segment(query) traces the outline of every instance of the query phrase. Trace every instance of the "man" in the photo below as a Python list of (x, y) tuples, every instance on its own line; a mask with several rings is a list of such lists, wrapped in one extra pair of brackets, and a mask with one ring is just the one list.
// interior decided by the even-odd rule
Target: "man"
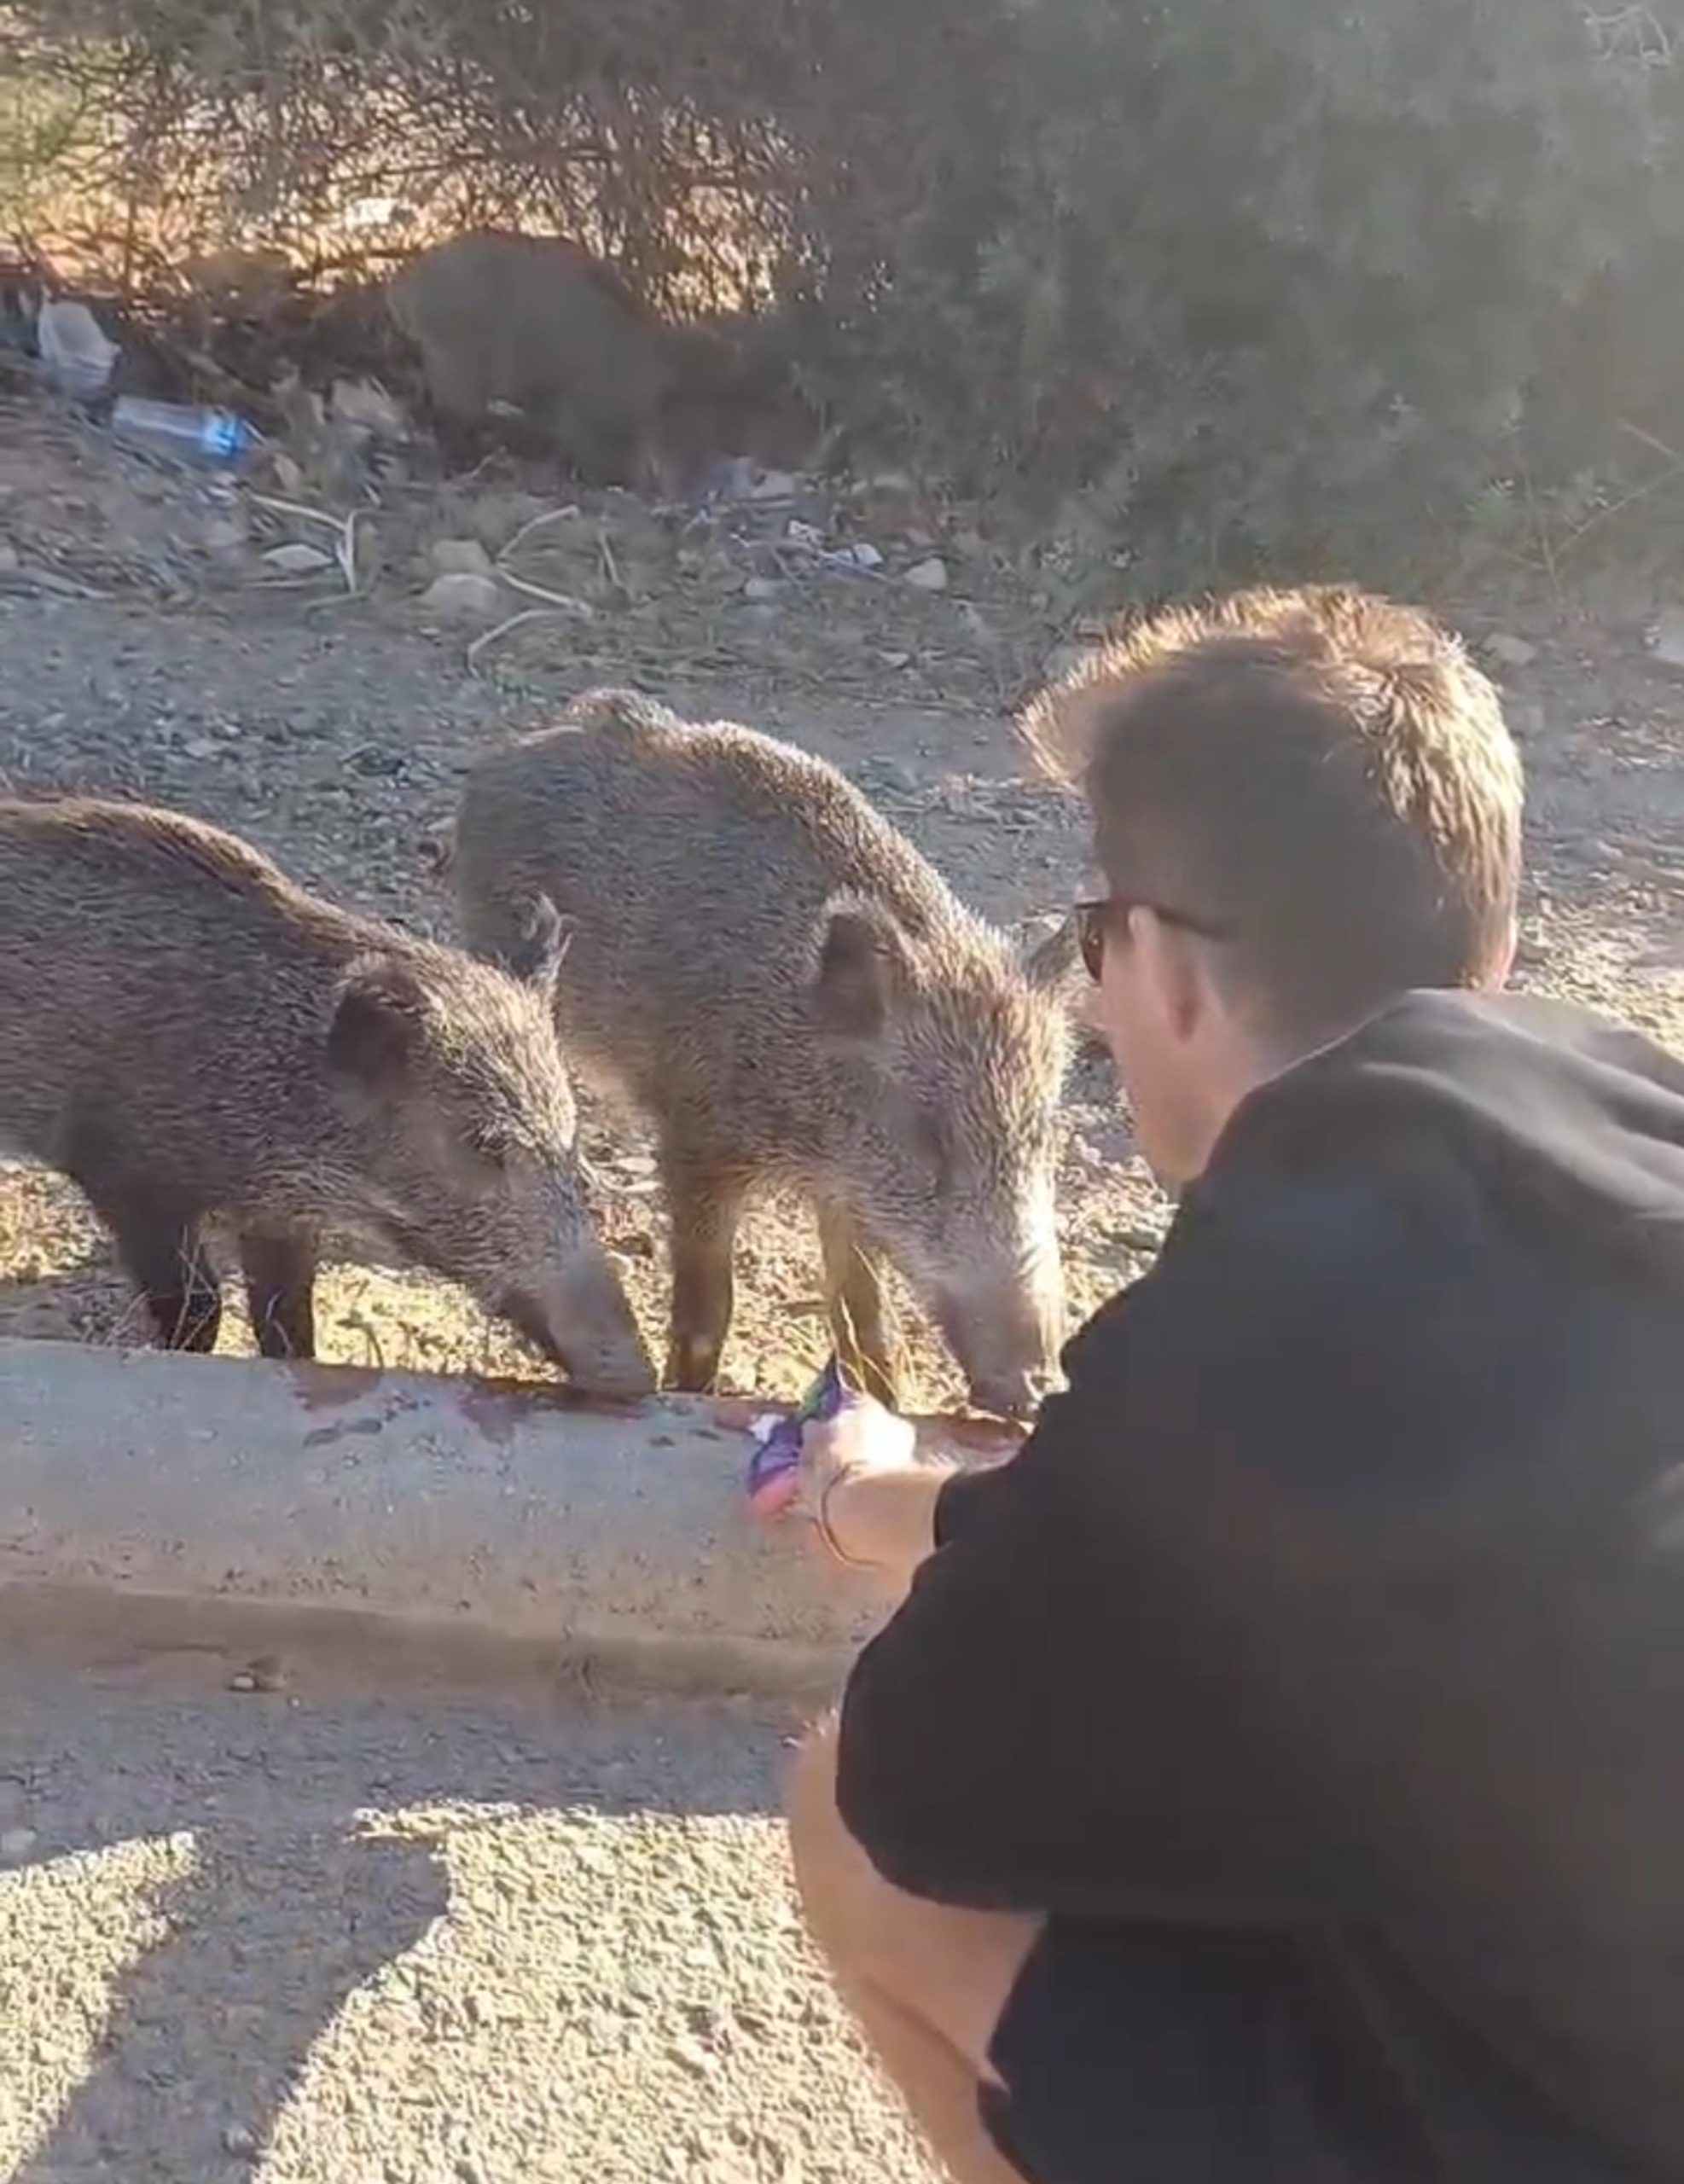
[(808, 1920), (846, 1999), (942, 2158), (965, 2184), (1143, 2184), (1684, 2178), (1684, 1066), (1643, 1039), (1553, 1003), (1499, 996), (1514, 948), (1522, 780), (1494, 692), (1454, 641), (1419, 614), (1350, 590), (1256, 594), (1149, 625), (1033, 712), (1033, 736), (1084, 786), (1109, 897), (1080, 913), (1085, 955), (1145, 1153), (1182, 1200), (1159, 1263), (1093, 1319), (1066, 1350), (1067, 1381), (1011, 1461), (961, 1478), (915, 1464), (905, 1426), (868, 1403), (808, 1437), (807, 1504), (833, 1553), (891, 1574), (907, 1593), (792, 1773), (791, 1842)]

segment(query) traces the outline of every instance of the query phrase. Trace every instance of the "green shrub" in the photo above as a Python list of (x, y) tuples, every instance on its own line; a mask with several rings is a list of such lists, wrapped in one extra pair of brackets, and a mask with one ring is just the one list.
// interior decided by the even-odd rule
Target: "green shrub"
[(0, 15), (107, 121), (113, 169), (130, 192), (173, 189), (185, 223), (293, 241), (346, 195), (394, 194), (414, 215), (558, 224), (585, 231), (658, 301), (717, 293), (744, 269), (782, 304), (802, 372), (840, 414), (976, 489), (999, 494), (1147, 585), (1297, 566), (1384, 568), (1447, 547), (1477, 512), (1489, 525), (1594, 467), (1617, 411), (1639, 408), (1658, 436), (1684, 396), (1684, 177), (1672, 44), (1684, 0), (1591, 15), (1577, 0), (15, 0)]

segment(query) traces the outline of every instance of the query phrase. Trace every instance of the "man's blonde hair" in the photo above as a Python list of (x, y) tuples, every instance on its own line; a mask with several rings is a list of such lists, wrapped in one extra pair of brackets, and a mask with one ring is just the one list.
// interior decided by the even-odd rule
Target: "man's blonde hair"
[(1142, 621), (1029, 706), (1020, 725), (1043, 766), (1086, 792), (1099, 859), (1116, 893), (1232, 927), (1228, 959), (1263, 1015), (1281, 1032), (1304, 1037), (1339, 1030), (1408, 988), (1478, 986), (1501, 975), (1513, 930), (1521, 868), (1522, 769), (1495, 691), (1457, 639), (1422, 612), (1349, 586), (1249, 590), (1199, 608), (1178, 607)]

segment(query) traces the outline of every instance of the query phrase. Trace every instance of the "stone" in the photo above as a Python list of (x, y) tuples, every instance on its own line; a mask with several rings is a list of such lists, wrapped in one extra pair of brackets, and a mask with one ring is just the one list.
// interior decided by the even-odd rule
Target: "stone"
[(424, 610), (444, 619), (462, 622), (494, 620), (503, 613), (503, 595), (494, 578), (468, 570), (438, 574), (423, 594), (421, 603)]
[(1538, 659), (1538, 648), (1528, 640), (1506, 632), (1498, 631), (1487, 636), (1483, 648), (1489, 658), (1501, 666), (1521, 671), (1531, 665)]
[(322, 549), (305, 542), (288, 542), (265, 550), (262, 557), (266, 566), (278, 574), (296, 575), (318, 573), (334, 566), (332, 555)]
[(929, 594), (940, 594), (947, 590), (949, 579), (946, 564), (939, 556), (932, 555), (916, 563), (905, 572), (904, 582), (915, 588)]
[(218, 515), (208, 520), (204, 527), (202, 537), (204, 549), (214, 557), (225, 558), (240, 554), (247, 543), (247, 532), (245, 524), (236, 515)]
[(492, 560), (485, 545), (477, 538), (444, 538), (434, 543), (430, 550), (430, 563), (436, 576), (464, 575), (494, 577)]
[(1659, 664), (1675, 671), (1684, 671), (1684, 608), (1668, 607), (1662, 612), (1650, 629), (1648, 640), (1651, 650)]

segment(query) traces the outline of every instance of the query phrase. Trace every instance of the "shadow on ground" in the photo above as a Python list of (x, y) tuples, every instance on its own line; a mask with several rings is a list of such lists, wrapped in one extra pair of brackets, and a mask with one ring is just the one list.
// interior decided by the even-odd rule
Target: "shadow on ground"
[[(474, 2129), (492, 2134), (509, 2102), (531, 2109), (514, 2135), (543, 2144), (552, 2042), (575, 2015), (589, 2014), (597, 2044), (670, 2039), (663, 2028), (778, 1942), (782, 1886), (762, 1837), (775, 1804), (781, 1740), (793, 1722), (743, 1706), (507, 1709), (496, 1704), (230, 1693), (179, 1661), (113, 1665), (98, 1676), (17, 1677), (0, 1728), (0, 1821), (21, 1862), (0, 1882), (0, 2164), (10, 2184), (238, 2184), (260, 2174), (290, 2176), (297, 2143), (309, 2142), (309, 2174), (381, 2184), (383, 2134), (446, 2141), (460, 2123), (456, 2082), (485, 2109)], [(735, 1915), (743, 1933), (706, 1975), (689, 1969), (721, 1915)], [(394, 2153), (403, 2179), (455, 2176), (454, 2159)]]
[(119, 1984), (93, 2067), (68, 2093), (45, 2137), (14, 2172), (17, 2184), (91, 2184), (97, 2180), (255, 2175), (268, 2128), (291, 2094), (313, 2042), (364, 1983), (415, 1944), (447, 1908), (448, 1880), (436, 1850), (425, 1843), (377, 1839), (340, 1827), (290, 1838), (282, 1860), (268, 1856), (261, 1838), (209, 1836), (192, 1871), (161, 1886), (148, 1908), (167, 1930)]

